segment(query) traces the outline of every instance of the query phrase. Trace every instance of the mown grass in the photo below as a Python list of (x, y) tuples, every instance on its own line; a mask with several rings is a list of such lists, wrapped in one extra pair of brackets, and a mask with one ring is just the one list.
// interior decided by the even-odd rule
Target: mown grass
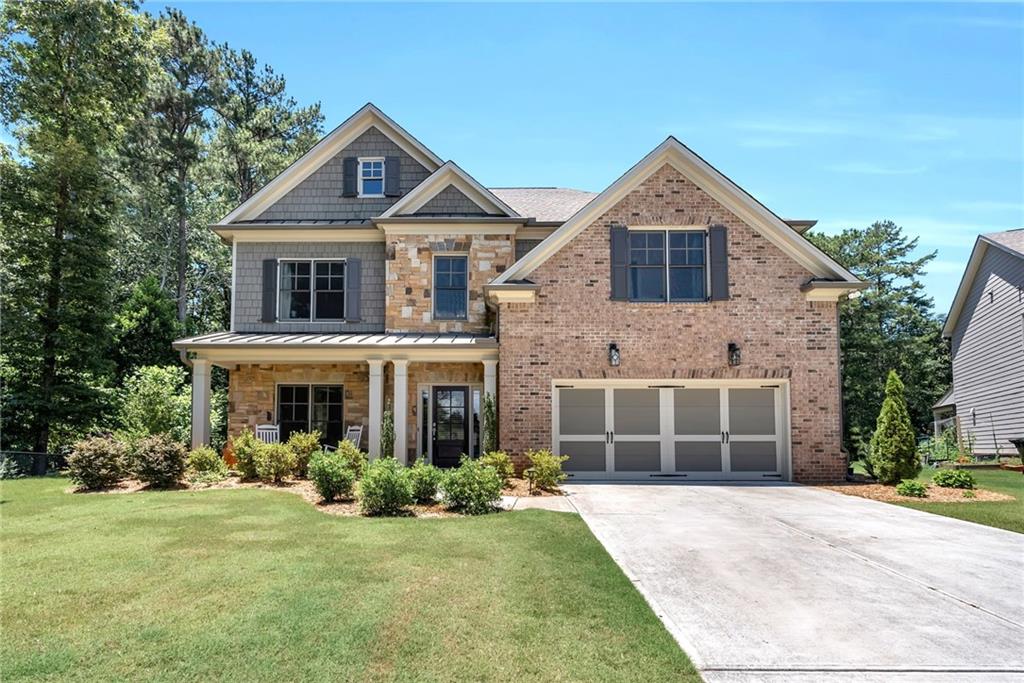
[[(1019, 472), (990, 469), (970, 469), (971, 474), (975, 477), (978, 487), (1014, 496), (1015, 500), (998, 502), (941, 503), (918, 502), (900, 502), (903, 506), (1017, 532), (1024, 533), (1024, 476)], [(926, 467), (917, 478), (920, 482), (929, 483), (936, 470)]]
[(284, 492), (249, 490), (93, 495), (66, 495), (67, 479), (46, 478), (0, 482), (0, 619), (0, 677), (5, 681), (30, 680), (335, 680), (339, 681), (700, 680), (693, 667), (644, 601), (577, 516), (540, 511), (505, 513), (483, 517), (427, 520), (341, 518), (324, 515), (296, 496)]

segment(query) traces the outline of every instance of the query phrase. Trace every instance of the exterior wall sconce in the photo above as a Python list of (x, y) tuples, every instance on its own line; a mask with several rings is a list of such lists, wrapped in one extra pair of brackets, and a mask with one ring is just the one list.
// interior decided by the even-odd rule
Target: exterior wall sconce
[(739, 346), (735, 343), (730, 342), (728, 345), (728, 366), (738, 366), (741, 362), (741, 355)]
[(608, 358), (610, 366), (617, 367), (620, 365), (620, 350), (616, 343), (609, 343), (608, 350)]

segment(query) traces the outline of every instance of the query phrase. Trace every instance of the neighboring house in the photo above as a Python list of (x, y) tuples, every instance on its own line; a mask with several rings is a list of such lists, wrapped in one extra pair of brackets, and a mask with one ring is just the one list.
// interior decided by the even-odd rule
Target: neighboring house
[(978, 236), (944, 326), (942, 335), (951, 340), (953, 386), (933, 408), (937, 418), (954, 410), (961, 430), (961, 441), (972, 441), (976, 455), (1010, 455), (1016, 452), (1009, 439), (1024, 438), (1024, 228)]
[(445, 162), (372, 105), (366, 105), (213, 228), (233, 249), (232, 329), (175, 342), (192, 360), (194, 381), (193, 442), (208, 441), (210, 365), (229, 369), (229, 432), (270, 422), (279, 426), (282, 439), (293, 430), (319, 429), (330, 444), (350, 425), (366, 425), (363, 447), (378, 455), (383, 410), (393, 408), (397, 458), (408, 463), (422, 453), (441, 466), (455, 465), (461, 453), (479, 453), (482, 395), (497, 396), (500, 445), (522, 466), (528, 448), (551, 448), (570, 457), (564, 467), (575, 478), (787, 479), (817, 481), (842, 479), (847, 469), (841, 446), (837, 300), (864, 285), (800, 234), (814, 222), (782, 220), (671, 136), (600, 194), (557, 188), (486, 188), (451, 161)]

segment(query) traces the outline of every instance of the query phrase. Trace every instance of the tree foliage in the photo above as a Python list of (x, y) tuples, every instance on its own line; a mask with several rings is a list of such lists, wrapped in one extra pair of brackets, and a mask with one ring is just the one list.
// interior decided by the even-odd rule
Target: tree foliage
[(880, 221), (864, 229), (847, 229), (836, 235), (809, 235), (814, 243), (870, 285), (860, 297), (840, 303), (840, 322), (846, 441), (856, 455), (863, 455), (863, 444), (869, 439), (884, 396), (887, 373), (895, 369), (906, 382), (906, 400), (911, 422), (916, 433), (926, 433), (932, 417), (931, 405), (948, 388), (950, 381), (950, 360), (947, 346), (941, 337), (941, 322), (933, 313), (932, 299), (926, 295), (920, 279), (935, 256), (934, 252), (916, 257), (917, 239), (907, 239), (900, 227), (890, 221)]
[(904, 385), (895, 371), (889, 371), (885, 387), (885, 396), (870, 443), (868, 458), (869, 472), (883, 483), (893, 484), (904, 479), (913, 479), (920, 472), (921, 464), (917, 455), (915, 434), (911, 424), (904, 393)]

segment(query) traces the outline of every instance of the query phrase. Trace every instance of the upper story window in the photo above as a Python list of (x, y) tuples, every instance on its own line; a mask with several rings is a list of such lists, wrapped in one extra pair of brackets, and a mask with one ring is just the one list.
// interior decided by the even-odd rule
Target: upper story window
[(434, 262), (434, 318), (442, 320), (463, 320), (467, 319), (468, 297), (468, 256), (436, 256)]
[(280, 281), (278, 311), (278, 319), (287, 322), (336, 321), (344, 319), (345, 281), (345, 262), (341, 260), (329, 260), (307, 259), (305, 260), (281, 260), (280, 265)]
[(704, 231), (629, 231), (629, 299), (633, 301), (706, 301), (706, 237)]
[(385, 159), (381, 157), (360, 157), (359, 162), (358, 178), (359, 184), (358, 191), (359, 197), (384, 197), (384, 175)]

